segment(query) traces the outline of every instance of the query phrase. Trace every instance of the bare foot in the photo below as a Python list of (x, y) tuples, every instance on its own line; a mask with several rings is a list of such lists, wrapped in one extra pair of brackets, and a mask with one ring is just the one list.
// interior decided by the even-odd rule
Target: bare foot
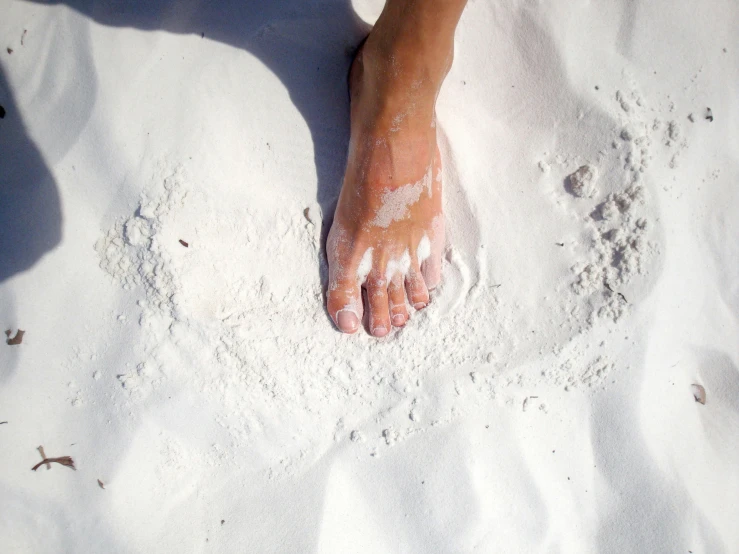
[(441, 256), (444, 243), (444, 221), (442, 213), (441, 165), (436, 134), (435, 101), (442, 81), (451, 63), (451, 52), (430, 64), (419, 57), (413, 44), (386, 46), (373, 31), (354, 60), (350, 75), (351, 107), (351, 135), (346, 173), (327, 244), (329, 268), (328, 311), (338, 328), (347, 334), (358, 331), (363, 315), (362, 288), (366, 290), (370, 333), (378, 338), (387, 335), (393, 326), (402, 327), (410, 317), (409, 308), (420, 310), (429, 304), (429, 291), (440, 282)]

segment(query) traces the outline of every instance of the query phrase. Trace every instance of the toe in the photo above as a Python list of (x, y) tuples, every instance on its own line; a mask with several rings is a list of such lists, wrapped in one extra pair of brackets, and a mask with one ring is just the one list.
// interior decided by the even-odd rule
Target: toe
[(438, 257), (432, 256), (423, 263), (422, 268), (422, 275), (427, 288), (430, 291), (435, 289), (441, 281), (441, 261)]
[(400, 275), (396, 275), (391, 281), (388, 287), (388, 291), (390, 314), (392, 325), (396, 327), (402, 327), (408, 320), (408, 313), (405, 300), (405, 292), (403, 284), (403, 280)]
[[(426, 286), (427, 291), (432, 290), (438, 286), (441, 280), (441, 275), (442, 255), (445, 243), (445, 222), (444, 217), (441, 211), (441, 204), (439, 204), (439, 213), (433, 218), (427, 235), (430, 241), (430, 252), (421, 265), (421, 273)], [(442, 172), (441, 157), (437, 144), (436, 156), (434, 162), (434, 176), (433, 185), (435, 198), (440, 202), (441, 198)]]
[(435, 217), (432, 223), (430, 247), (430, 256), (422, 263), (422, 274), (428, 290), (432, 290), (438, 286), (441, 280), (441, 264), (442, 256), (445, 240), (444, 220), (442, 215)]
[(411, 268), (411, 269), (406, 277), (406, 289), (409, 301), (417, 311), (424, 308), (429, 304), (429, 293), (420, 270), (417, 265), (416, 266)]
[(370, 331), (373, 336), (380, 337), (387, 335), (390, 329), (389, 301), (388, 297), (387, 282), (384, 277), (379, 274), (379, 272), (373, 271), (367, 281), (367, 295), (370, 313), (369, 322)]
[(330, 266), (329, 277), (329, 285), (327, 293), (327, 311), (340, 331), (351, 334), (359, 329), (363, 314), (363, 307), (361, 293), (361, 287), (355, 275), (350, 272), (340, 274)]
[(350, 334), (355, 333), (359, 327), (359, 319), (355, 310), (345, 308), (340, 310), (336, 314), (336, 325), (342, 332)]
[(339, 330), (345, 333), (355, 333), (360, 327), (363, 314), (363, 306), (361, 292), (361, 284), (357, 275), (359, 261), (356, 252), (351, 248), (352, 242), (340, 225), (333, 225), (326, 242), (329, 266), (329, 283), (327, 293), (327, 311)]
[(362, 316), (362, 310), (361, 291), (359, 286), (355, 283), (340, 283), (335, 284), (335, 288), (330, 288), (327, 295), (327, 309), (334, 322), (340, 331), (350, 334), (355, 332), (359, 329)]

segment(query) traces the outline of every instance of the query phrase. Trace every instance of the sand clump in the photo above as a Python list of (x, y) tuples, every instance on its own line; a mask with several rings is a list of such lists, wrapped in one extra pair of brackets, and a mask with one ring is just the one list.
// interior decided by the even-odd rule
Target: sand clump
[(582, 198), (592, 198), (597, 192), (596, 184), (598, 175), (597, 168), (591, 165), (583, 165), (568, 177), (568, 182), (570, 189), (575, 196)]

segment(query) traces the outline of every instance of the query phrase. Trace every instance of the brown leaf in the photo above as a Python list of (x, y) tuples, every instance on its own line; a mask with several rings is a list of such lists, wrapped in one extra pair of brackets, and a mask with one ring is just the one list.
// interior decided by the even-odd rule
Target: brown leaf
[(16, 333), (15, 337), (11, 338), (12, 331), (9, 329), (5, 331), (7, 338), (6, 343), (9, 345), (21, 345), (25, 331), (19, 329)]
[(692, 384), (691, 386), (693, 394), (695, 401), (700, 403), (704, 405), (706, 404), (706, 393), (704, 387), (698, 384)]
[(104, 483), (99, 479), (97, 479), (97, 482), (99, 486), (101, 489), (105, 489)]
[(52, 463), (58, 463), (76, 470), (73, 459), (67, 455), (63, 457), (53, 458), (46, 458), (34, 466), (31, 470), (35, 471), (42, 465)]
[(51, 463), (58, 463), (65, 466), (70, 467), (74, 470), (76, 470), (73, 459), (71, 457), (67, 456), (55, 458), (47, 458), (45, 454), (43, 446), (39, 446), (38, 450), (42, 457), (42, 461), (35, 465), (31, 470), (36, 471), (40, 466), (45, 465), (47, 466), (47, 470), (51, 468)]

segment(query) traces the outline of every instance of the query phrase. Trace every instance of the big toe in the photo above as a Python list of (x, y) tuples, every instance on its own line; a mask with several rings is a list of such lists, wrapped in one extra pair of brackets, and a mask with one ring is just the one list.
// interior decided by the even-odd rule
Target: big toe
[(327, 297), (327, 310), (332, 319), (339, 330), (345, 333), (354, 333), (359, 329), (362, 313), (361, 291), (359, 285), (353, 282), (337, 282), (330, 285)]
[(351, 334), (357, 331), (359, 327), (359, 320), (357, 315), (352, 309), (342, 309), (337, 312), (336, 319), (336, 325), (342, 332)]

